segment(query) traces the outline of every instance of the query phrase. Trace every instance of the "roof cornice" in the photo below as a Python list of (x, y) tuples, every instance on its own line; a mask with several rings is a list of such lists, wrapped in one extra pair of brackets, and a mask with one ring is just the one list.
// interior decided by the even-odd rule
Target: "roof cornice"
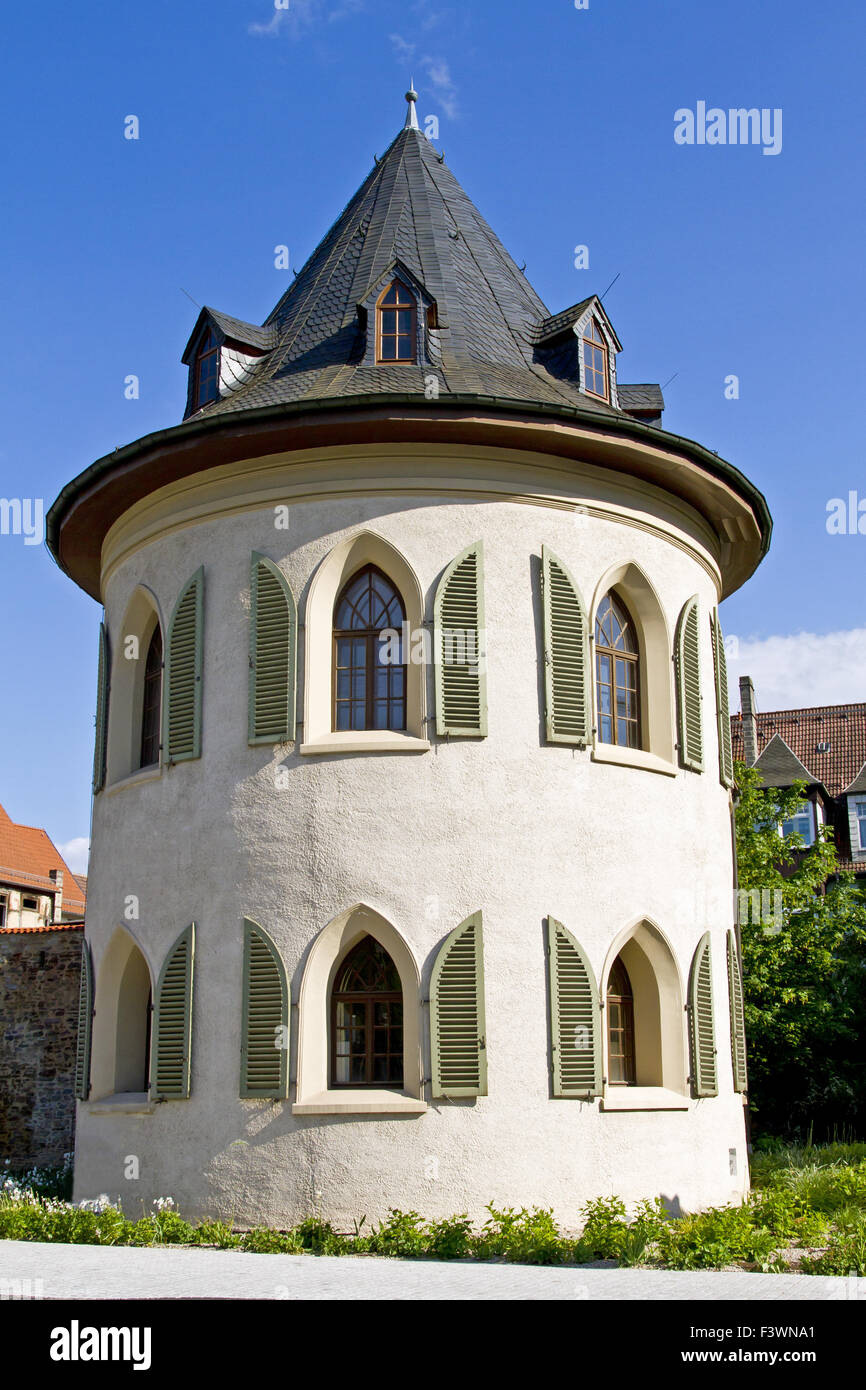
[(330, 398), (249, 409), (237, 414), (201, 415), (139, 439), (94, 462), (63, 488), (46, 517), (46, 543), (57, 564), (89, 594), (100, 600), (101, 545), (109, 528), (130, 506), (163, 486), (211, 467), (258, 456), (328, 445), (393, 440), (488, 444), (570, 457), (643, 478), (689, 503), (704, 516), (720, 539), (725, 596), (746, 581), (769, 548), (773, 525), (765, 498), (740, 471), (697, 443), (625, 416), (574, 406), (457, 393), (432, 405), (411, 394), (377, 394)]

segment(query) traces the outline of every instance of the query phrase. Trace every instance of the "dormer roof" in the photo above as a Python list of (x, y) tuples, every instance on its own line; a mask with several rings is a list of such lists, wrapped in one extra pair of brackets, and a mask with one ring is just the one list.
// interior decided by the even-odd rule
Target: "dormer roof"
[(775, 734), (769, 742), (754, 764), (755, 768), (761, 772), (765, 786), (787, 787), (797, 780), (802, 780), (810, 784), (817, 782), (813, 775), (779, 734)]
[(183, 353), (182, 362), (187, 365), (193, 360), (198, 343), (208, 326), (212, 327), (218, 340), (222, 343), (227, 341), (249, 348), (258, 353), (270, 351), (275, 345), (277, 339), (274, 330), (269, 326), (257, 326), (223, 313), (208, 306), (203, 306)]

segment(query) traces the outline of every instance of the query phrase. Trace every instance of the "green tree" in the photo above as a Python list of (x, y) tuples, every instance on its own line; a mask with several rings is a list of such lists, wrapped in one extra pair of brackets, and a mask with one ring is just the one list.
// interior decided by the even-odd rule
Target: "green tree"
[(738, 762), (736, 820), (739, 889), (768, 895), (782, 910), (741, 923), (750, 1102), (756, 1130), (794, 1136), (813, 1129), (816, 1139), (843, 1127), (863, 1131), (866, 1124), (866, 1076), (862, 1042), (866, 1020), (866, 898), (851, 874), (838, 872), (838, 859), (829, 827), (821, 827), (818, 840), (808, 848), (799, 835), (779, 836), (782, 823), (794, 814), (804, 798), (806, 783), (796, 783), (789, 789), (765, 788), (759, 771)]

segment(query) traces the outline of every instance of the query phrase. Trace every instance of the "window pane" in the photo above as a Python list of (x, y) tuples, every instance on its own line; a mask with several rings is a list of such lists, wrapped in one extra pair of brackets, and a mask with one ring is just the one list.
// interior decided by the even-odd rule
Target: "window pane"
[(397, 340), (398, 348), (398, 358), (402, 360), (412, 359), (412, 350), (411, 339), (408, 337), (401, 337)]

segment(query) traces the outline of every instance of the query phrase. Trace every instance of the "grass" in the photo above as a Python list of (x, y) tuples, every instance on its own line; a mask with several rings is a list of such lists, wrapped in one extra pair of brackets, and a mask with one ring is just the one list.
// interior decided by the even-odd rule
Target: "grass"
[(630, 1215), (619, 1197), (605, 1197), (584, 1203), (579, 1235), (562, 1231), (550, 1210), (487, 1207), (488, 1219), (479, 1227), (465, 1214), (430, 1222), (417, 1213), (392, 1210), (386, 1220), (367, 1230), (364, 1216), (351, 1232), (341, 1232), (319, 1217), (310, 1217), (288, 1231), (259, 1228), (242, 1231), (223, 1221), (186, 1222), (169, 1199), (155, 1199), (153, 1212), (132, 1220), (105, 1197), (75, 1206), (67, 1199), (68, 1169), (9, 1176), (0, 1185), (0, 1238), (105, 1245), (179, 1245), (242, 1249), (249, 1252), (491, 1260), (528, 1264), (573, 1265), (608, 1259), (622, 1266), (693, 1270), (729, 1267), (770, 1272), (798, 1271), (812, 1275), (866, 1275), (866, 1143), (766, 1145), (752, 1159), (752, 1191), (744, 1202), (671, 1218), (659, 1200), (641, 1203)]

